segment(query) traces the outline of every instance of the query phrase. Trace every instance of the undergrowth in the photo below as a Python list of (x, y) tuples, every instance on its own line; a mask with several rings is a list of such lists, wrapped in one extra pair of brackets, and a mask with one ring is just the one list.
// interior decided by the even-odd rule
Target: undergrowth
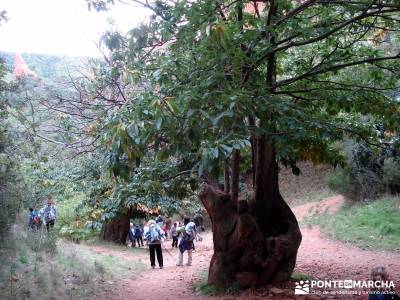
[(226, 294), (234, 295), (238, 294), (242, 291), (241, 290), (238, 284), (231, 284), (225, 288), (215, 286), (207, 283), (208, 273), (208, 269), (203, 269), (199, 274), (198, 278), (199, 278), (193, 285), (193, 290), (198, 294), (206, 296), (216, 296)]
[(292, 173), (291, 169), (282, 167), (279, 176), (279, 184), (281, 193), (285, 201), (292, 207), (306, 203), (319, 201), (326, 198), (331, 197), (338, 194), (328, 187), (327, 182), (330, 173), (332, 169), (329, 165), (314, 165), (310, 162), (300, 162), (298, 165), (301, 171), (301, 175), (297, 176)]
[(37, 231), (28, 231), (22, 226), (14, 225), (9, 235), (0, 249), (0, 259), (1, 263), (0, 274), (0, 299), (86, 299), (95, 295), (99, 295), (112, 288), (118, 280), (128, 275), (133, 276), (144, 270), (144, 263), (136, 262), (128, 264), (125, 260), (106, 253), (97, 253), (88, 246), (80, 244), (79, 245), (57, 239), (57, 234), (55, 230), (48, 234), (45, 229)]

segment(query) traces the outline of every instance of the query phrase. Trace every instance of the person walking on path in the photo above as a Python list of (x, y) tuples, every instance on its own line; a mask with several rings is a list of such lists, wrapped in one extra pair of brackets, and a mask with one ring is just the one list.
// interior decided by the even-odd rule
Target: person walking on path
[[(386, 288), (381, 288), (373, 288), (369, 293), (368, 300), (400, 300), (400, 297), (397, 295), (392, 287)], [(389, 274), (388, 273), (385, 267), (379, 266), (381, 267), (376, 267), (371, 270), (370, 280), (373, 282), (378, 282), (380, 286), (382, 282), (390, 282)]]
[[(200, 210), (195, 214), (194, 218), (194, 222), (195, 224), (197, 229), (201, 229), (203, 231), (205, 231), (203, 224), (203, 217)], [(202, 238), (199, 233), (199, 230), (196, 233), (196, 241), (202, 241)]]
[(171, 219), (168, 215), (167, 217), (166, 215), (164, 225), (165, 231), (164, 229), (166, 236), (166, 240), (170, 239), (168, 235), (171, 229), (172, 220)]
[(37, 213), (33, 208), (29, 208), (28, 223), (28, 227), (31, 229), (36, 229), (37, 226), (40, 226), (40, 224), (36, 224), (36, 222), (34, 222), (38, 219), (38, 215)]
[(155, 220), (156, 223), (159, 228), (163, 228), (164, 222), (164, 217), (163, 219), (162, 215), (158, 215), (158, 216)]
[(142, 247), (144, 246), (143, 241), (143, 237), (142, 239), (143, 233), (143, 231), (141, 227), (137, 224), (135, 227), (134, 232), (135, 239), (138, 246), (139, 248), (141, 244), (141, 248)]
[(40, 210), (40, 213), (41, 217), (46, 225), (47, 231), (54, 227), (57, 216), (57, 210), (55, 204), (54, 206), (54, 201), (51, 196), (48, 196), (47, 201), (47, 205)]
[(130, 223), (130, 228), (128, 234), (129, 239), (131, 243), (131, 246), (134, 247), (136, 246), (136, 241), (134, 231), (133, 223)]
[(172, 239), (172, 248), (177, 248), (178, 246), (178, 239), (177, 224), (175, 223), (174, 222), (171, 228), (170, 232)]
[(150, 255), (150, 260), (151, 266), (154, 270), (155, 266), (155, 254), (157, 255), (157, 259), (160, 269), (164, 268), (163, 267), (163, 257), (161, 243), (162, 243), (162, 239), (164, 239), (164, 235), (163, 231), (159, 228), (154, 220), (150, 220), (147, 225), (148, 225), (147, 231), (145, 231), (144, 236), (148, 243)]
[(177, 231), (183, 234), (179, 243), (179, 254), (177, 266), (183, 266), (183, 255), (186, 250), (188, 254), (188, 260), (186, 265), (191, 267), (192, 261), (192, 252), (194, 248), (194, 241), (196, 234), (196, 227), (194, 222), (190, 222), (190, 218), (186, 217), (184, 219), (184, 226), (178, 228)]

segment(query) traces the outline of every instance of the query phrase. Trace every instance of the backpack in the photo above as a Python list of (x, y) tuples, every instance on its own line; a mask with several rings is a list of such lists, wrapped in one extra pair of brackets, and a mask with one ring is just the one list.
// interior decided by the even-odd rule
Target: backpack
[(141, 234), (141, 230), (140, 227), (136, 227), (134, 231), (134, 235), (137, 237), (139, 237), (143, 234)]
[(46, 208), (44, 210), (45, 219), (46, 223), (52, 220), (55, 220), (56, 216), (55, 208), (54, 207), (50, 207), (46, 206)]
[(193, 241), (195, 239), (196, 235), (196, 227), (194, 223), (192, 222), (191, 222), (186, 225), (185, 230), (183, 233), (183, 235), (182, 239), (186, 241)]
[(37, 215), (36, 214), (33, 218), (33, 223), (36, 225), (40, 225), (41, 221), (40, 217)]
[(29, 213), (29, 222), (34, 222), (34, 220), (37, 215), (35, 211), (33, 211)]
[(197, 227), (201, 227), (203, 223), (203, 218), (201, 214), (196, 214), (194, 218), (194, 222)]
[(160, 241), (161, 239), (160, 233), (158, 229), (154, 224), (152, 227), (151, 225), (147, 233), (146, 238), (148, 241), (153, 242)]

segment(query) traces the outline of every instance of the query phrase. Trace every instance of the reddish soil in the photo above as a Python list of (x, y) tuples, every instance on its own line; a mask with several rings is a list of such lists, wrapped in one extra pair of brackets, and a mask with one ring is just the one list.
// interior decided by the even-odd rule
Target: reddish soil
[[(212, 233), (203, 234), (204, 240), (196, 243), (196, 250), (193, 254), (193, 265), (180, 267), (175, 266), (178, 254), (178, 250), (170, 248), (170, 242), (168, 242), (164, 251), (164, 269), (151, 269), (147, 251), (143, 251), (134, 255), (128, 253), (92, 245), (91, 250), (98, 252), (107, 252), (113, 255), (126, 258), (128, 264), (136, 261), (148, 262), (148, 269), (134, 278), (126, 278), (116, 286), (114, 290), (107, 292), (96, 299), (133, 299), (137, 300), (198, 299), (298, 299), (367, 299), (367, 295), (357, 296), (318, 296), (314, 295), (300, 296), (294, 296), (293, 282), (283, 286), (264, 289), (249, 290), (237, 296), (204, 297), (193, 290), (193, 283), (199, 280), (199, 276), (206, 270), (213, 252), (212, 247)], [(400, 287), (400, 252), (364, 250), (348, 244), (330, 240), (322, 236), (318, 228), (310, 229), (302, 228), (303, 240), (299, 250), (295, 272), (305, 273), (315, 279), (340, 280), (350, 279), (355, 280), (368, 280), (371, 268), (378, 266), (385, 266), (396, 286)], [(323, 211), (327, 209), (328, 213), (334, 213), (343, 205), (344, 201), (343, 197), (338, 196), (329, 198), (317, 203), (308, 203), (292, 209), (300, 222), (304, 216), (319, 211)]]
[[(310, 275), (314, 278), (332, 280), (336, 279), (341, 280), (349, 279), (356, 280), (368, 280), (372, 268), (379, 266), (385, 266), (392, 279), (397, 287), (400, 287), (400, 253), (380, 250), (371, 251), (362, 249), (346, 243), (330, 240), (323, 236), (318, 228), (308, 229), (302, 227), (303, 240), (299, 250), (297, 263), (295, 272), (301, 272)], [(337, 211), (344, 203), (344, 199), (340, 196), (336, 196), (322, 201), (314, 205), (310, 203), (292, 209), (300, 222), (305, 215), (318, 211), (321, 212), (327, 210), (331, 214)], [(342, 296), (336, 299), (347, 299)], [(365, 299), (368, 297), (364, 296), (359, 299)]]

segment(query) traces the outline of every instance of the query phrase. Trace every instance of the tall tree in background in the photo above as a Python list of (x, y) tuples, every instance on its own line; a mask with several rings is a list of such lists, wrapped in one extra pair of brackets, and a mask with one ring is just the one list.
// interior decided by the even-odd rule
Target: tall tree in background
[[(0, 236), (2, 240), (10, 227), (14, 221), (21, 202), (21, 196), (18, 189), (18, 170), (17, 172), (18, 163), (14, 153), (15, 151), (13, 140), (13, 132), (9, 130), (9, 123), (7, 109), (7, 103), (4, 94), (10, 87), (4, 79), (8, 70), (7, 69), (5, 63), (0, 58), (0, 205), (2, 208), (0, 212)], [(0, 11), (0, 24), (7, 19), (5, 11)], [(5, 247), (7, 243), (1, 243), (0, 248)]]
[[(373, 124), (380, 122), (389, 130), (397, 131), (399, 127), (399, 102), (394, 97), (398, 82), (400, 53), (398, 49), (400, 5), (398, 1), (382, 0), (340, 1), (334, 0), (196, 1), (168, 1), (144, 2), (132, 0), (155, 12), (150, 23), (133, 30), (125, 38), (117, 33), (109, 33), (103, 38), (111, 51), (111, 69), (128, 83), (146, 88), (127, 95), (124, 106), (109, 116), (105, 127), (109, 133), (102, 136), (102, 145), (110, 154), (110, 169), (135, 170), (133, 161), (139, 162), (145, 156), (154, 154), (154, 158), (180, 160), (183, 155), (192, 157), (189, 170), (196, 170), (203, 183), (199, 195), (213, 222), (214, 252), (210, 266), (209, 283), (222, 286), (235, 281), (244, 287), (255, 285), (260, 286), (289, 279), (294, 268), (301, 235), (296, 218), (280, 195), (278, 183), (279, 163), (292, 167), (294, 173), (300, 173), (295, 162), (306, 159), (321, 162), (339, 163), (340, 155), (332, 148), (332, 143), (346, 136), (362, 139), (369, 144), (377, 146), (382, 142)], [(250, 199), (242, 199), (238, 183), (250, 160), (254, 191)], [(90, 1), (98, 10), (106, 7), (105, 1)], [(369, 115), (372, 121), (367, 124), (361, 120), (363, 115)]]

